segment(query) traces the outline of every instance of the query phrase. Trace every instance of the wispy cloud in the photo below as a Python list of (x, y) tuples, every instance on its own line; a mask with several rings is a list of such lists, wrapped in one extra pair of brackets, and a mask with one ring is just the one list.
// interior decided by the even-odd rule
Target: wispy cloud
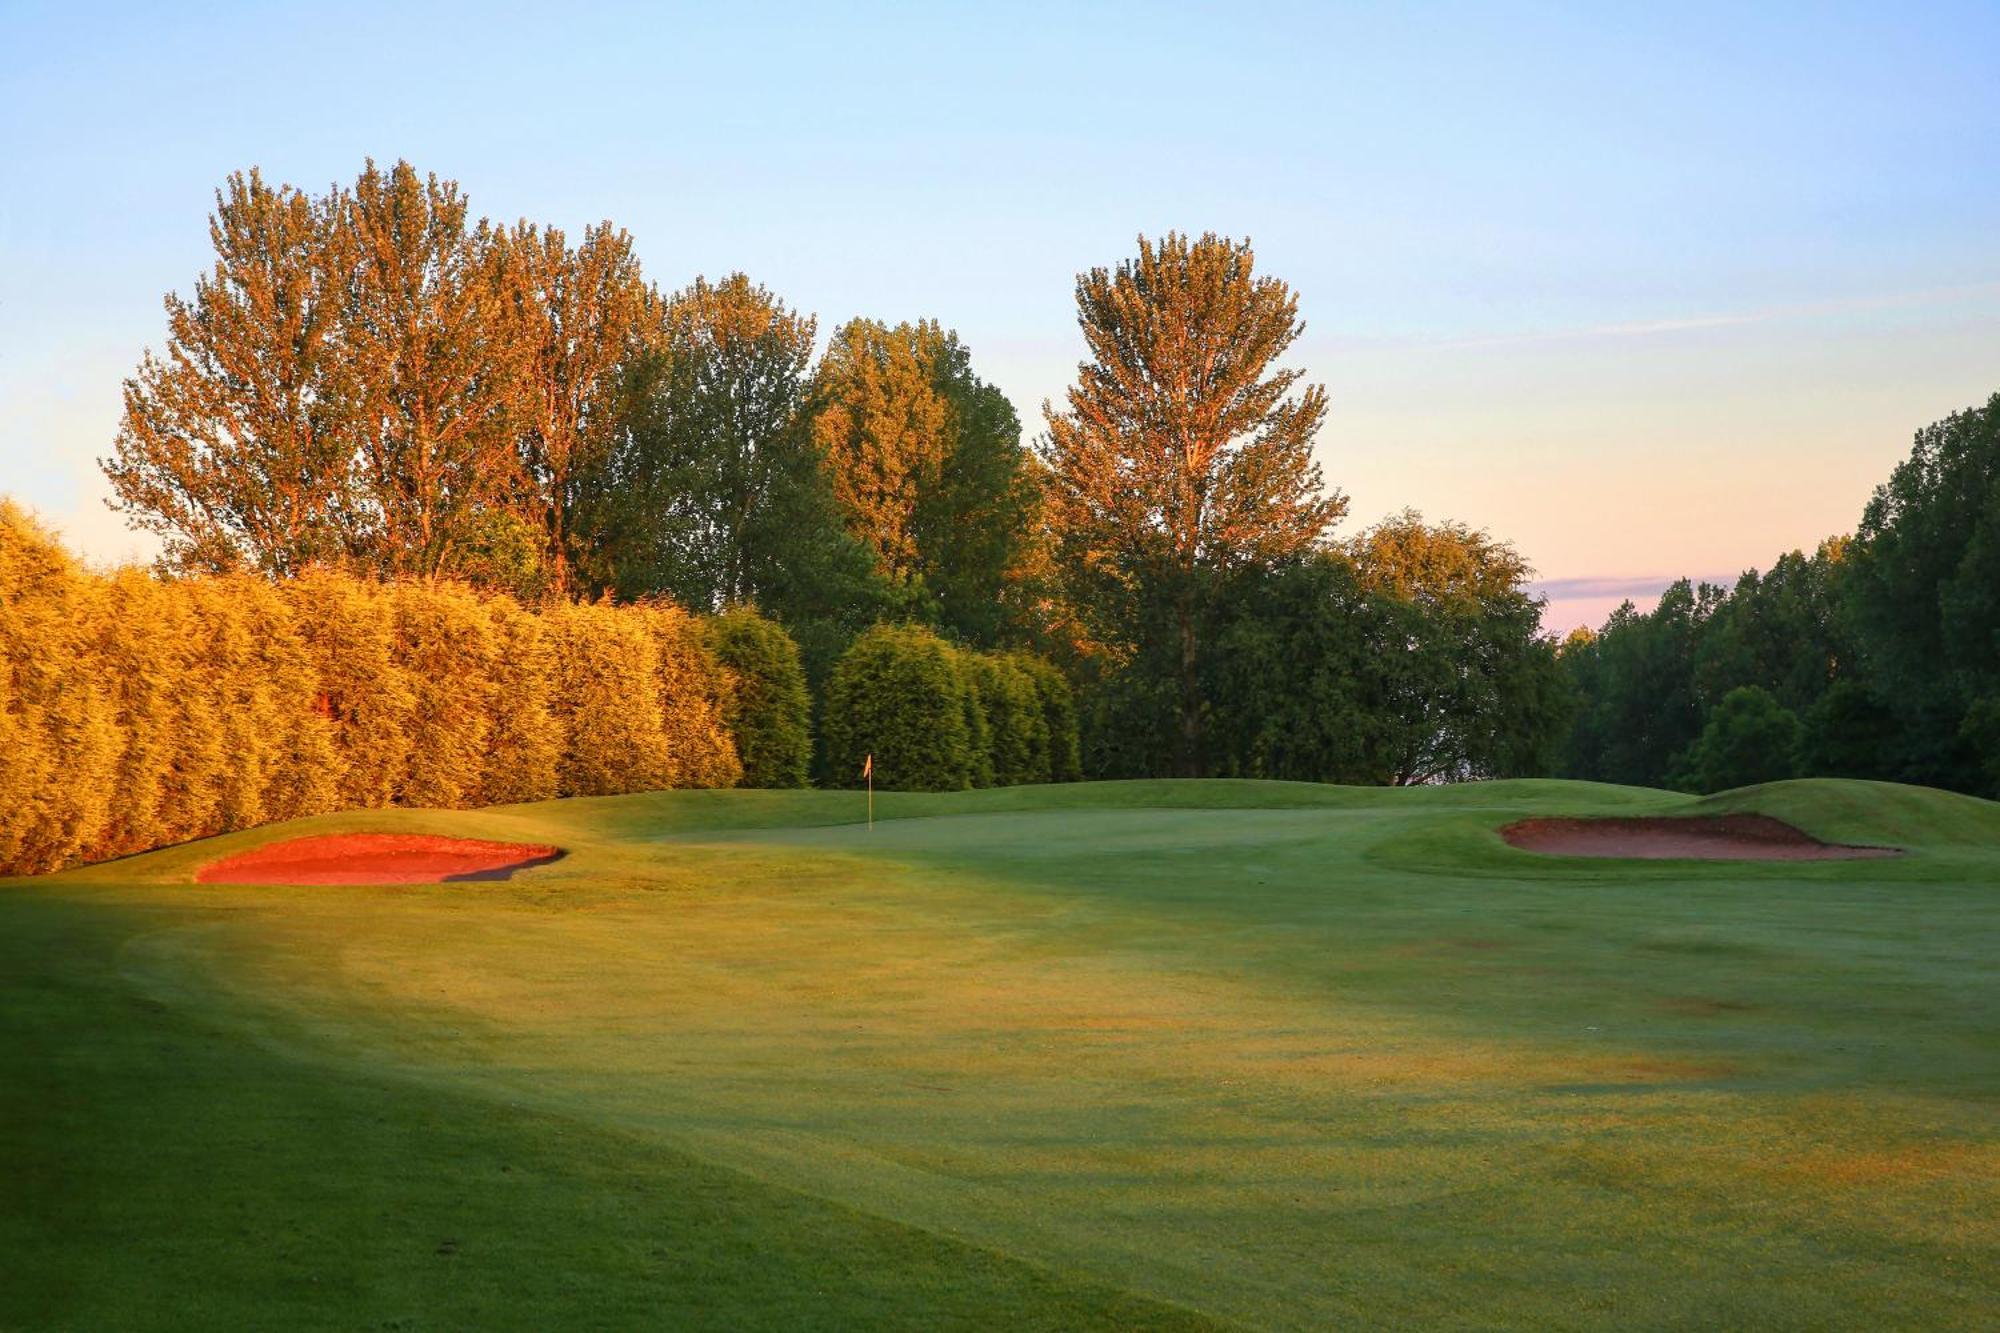
[(1552, 602), (1619, 598), (1644, 599), (1656, 597), (1683, 576), (1698, 584), (1706, 583), (1726, 587), (1733, 587), (1738, 576), (1734, 574), (1708, 573), (1691, 575), (1589, 576), (1536, 581), (1527, 585), (1530, 592), (1547, 598)]
[(1770, 306), (1741, 311), (1602, 324), (1541, 331), (1525, 331), (1448, 339), (1433, 345), (1446, 348), (1467, 349), (1581, 340), (1640, 338), (1874, 310), (1906, 308), (2000, 296), (2000, 281), (1982, 282), (1814, 302)]

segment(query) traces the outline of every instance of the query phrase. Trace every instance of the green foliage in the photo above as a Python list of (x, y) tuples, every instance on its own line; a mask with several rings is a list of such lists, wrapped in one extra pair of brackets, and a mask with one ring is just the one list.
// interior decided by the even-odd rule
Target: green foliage
[(1763, 574), (1748, 571), (1731, 590), (1676, 583), (1649, 614), (1622, 607), (1594, 638), (1562, 656), (1583, 705), (1562, 770), (1571, 775), (1623, 783), (1661, 783), (1686, 770), (1708, 716), (1734, 689), (1755, 685), (1799, 718), (1803, 733), (1795, 759), (1806, 774), (1893, 779), (1975, 792), (2000, 792), (1989, 758), (1980, 700), (2000, 696), (2000, 397), (1920, 430), (1911, 454), (1870, 499), (1854, 538), (1829, 540), (1810, 556), (1789, 552)]
[(1051, 782), (1050, 729), (1035, 680), (1021, 665), (1017, 655), (967, 655), (969, 675), (986, 724), (986, 740), (991, 772), (990, 785), (1005, 786)]
[(1703, 730), (1681, 765), (1680, 784), (1701, 792), (1713, 792), (1794, 777), (1802, 729), (1798, 717), (1761, 686), (1743, 686), (1729, 692), (1712, 711)]
[(1278, 278), (1256, 274), (1251, 247), (1211, 233), (1195, 239), (1171, 232), (1157, 244), (1141, 236), (1137, 257), (1078, 275), (1078, 320), (1091, 353), (1061, 412), (1045, 406), (1049, 432), (1039, 444), (1059, 575), (1086, 637), (1122, 668), (1121, 700), (1157, 698), (1168, 679), (1174, 686), (1174, 773), (1199, 777), (1204, 767), (1203, 741), (1212, 701), (1202, 695), (1203, 636), (1212, 626), (1226, 573), (1247, 566), (1271, 567), (1317, 548), (1347, 507), (1344, 497), (1326, 491), (1313, 452), (1314, 437), (1327, 411), (1325, 390), (1279, 362), (1302, 331), (1296, 295)]
[(742, 786), (758, 788), (794, 788), (807, 786), (812, 749), (811, 705), (797, 645), (781, 626), (750, 609), (738, 607), (705, 621), (708, 646), (732, 680), (723, 720), (734, 737), (743, 768)]
[(1552, 768), (1570, 720), (1570, 701), (1553, 644), (1539, 634), (1539, 606), (1523, 590), (1528, 570), (1511, 548), (1458, 524), (1427, 526), (1411, 513), (1366, 533), (1344, 552), (1318, 555), (1271, 570), (1246, 570), (1233, 581), (1204, 666), (1214, 707), (1215, 766), (1232, 775), (1373, 784), (1541, 774)]
[(977, 764), (968, 719), (978, 702), (970, 696), (954, 649), (933, 633), (919, 628), (881, 625), (862, 634), (840, 658), (829, 679), (822, 726), (833, 780), (841, 786), (860, 786), (864, 759), (873, 754), (875, 785), (886, 790), (937, 791), (963, 790), (973, 785)]
[(734, 683), (708, 645), (700, 624), (679, 607), (666, 602), (623, 611), (629, 617), (640, 617), (654, 637), (657, 664), (652, 712), (658, 717), (665, 745), (666, 765), (647, 785), (656, 788), (689, 787), (710, 788), (736, 786), (742, 779), (742, 764), (724, 719), (730, 706)]
[(607, 450), (579, 486), (577, 524), (590, 540), (584, 569), (589, 580), (628, 599), (665, 595), (699, 610), (753, 602), (794, 632), (821, 676), (853, 636), (888, 608), (867, 550), (849, 534), (810, 436), (807, 378), (816, 324), (740, 273), (714, 284), (700, 279), (665, 302), (659, 343), (625, 368)]
[(1039, 497), (1031, 457), (1021, 443), (1019, 418), (1003, 394), (972, 372), (969, 349), (934, 320), (895, 326), (859, 318), (837, 329), (814, 375), (812, 437), (850, 530), (872, 557), (881, 576), (908, 597), (899, 614), (941, 627), (962, 641), (988, 646), (1025, 632), (1032, 613), (1024, 601), (1025, 571), (1036, 537)]
[(1041, 727), (1048, 737), (1048, 782), (1074, 782), (1082, 778), (1080, 753), (1078, 712), (1070, 684), (1053, 665), (1044, 659), (1025, 653), (1016, 653), (1009, 656), (1012, 663), (1027, 676), (1034, 689), (1042, 717)]
[(1900, 742), (1884, 776), (1972, 791), (2000, 793), (1986, 772), (1988, 756), (1976, 744), (1980, 724), (1967, 720), (1981, 700), (2000, 695), (2000, 393), (1982, 406), (1957, 413), (1918, 432), (1911, 454), (1870, 498), (1853, 543), (1850, 609), (1861, 642), (1864, 670), (1878, 697), (1888, 703), (1896, 719)]

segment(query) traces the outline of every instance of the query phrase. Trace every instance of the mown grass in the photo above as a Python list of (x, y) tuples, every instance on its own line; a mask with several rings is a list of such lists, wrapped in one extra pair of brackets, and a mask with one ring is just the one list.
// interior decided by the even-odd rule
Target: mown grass
[[(1980, 1326), (2000, 1296), (2000, 982), (2000, 806), (1876, 783), (1786, 783), (1698, 803), (1669, 793), (1548, 782), (1395, 792), (1259, 783), (1129, 783), (879, 798), (871, 831), (851, 793), (673, 793), (453, 814), (383, 811), (303, 821), (0, 889), (1, 1327), (677, 1327)], [(344, 828), (405, 828), (561, 842), (570, 858), (503, 884), (299, 889), (192, 885), (199, 862), (267, 839)], [(1752, 866), (1558, 861), (1509, 849), (1492, 830), (1523, 813), (1563, 813), (1763, 809), (1827, 837), (1907, 846), (1900, 860)]]

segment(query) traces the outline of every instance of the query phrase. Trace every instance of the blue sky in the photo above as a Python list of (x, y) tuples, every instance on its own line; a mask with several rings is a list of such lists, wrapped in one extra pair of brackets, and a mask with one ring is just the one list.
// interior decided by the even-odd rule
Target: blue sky
[[(936, 317), (957, 328), (1033, 429), (1082, 353), (1071, 306), (1075, 272), (1128, 254), (1136, 232), (1213, 229), (1254, 238), (1261, 266), (1298, 288), (1309, 329), (1294, 358), (1332, 392), (1323, 467), (1353, 499), (1351, 529), (1408, 504), (1510, 537), (1561, 591), (1686, 573), (1723, 576), (1847, 527), (1918, 426), (2000, 389), (2000, 6), (1015, 6), (695, 7), (394, 5), (103, 7), (0, 3), (0, 490), (25, 498), (99, 559), (146, 552), (103, 507), (95, 463), (117, 428), (119, 381), (161, 334), (160, 296), (202, 269), (213, 187), (240, 166), (313, 188), (352, 178), (364, 157), (402, 158), (460, 181), (479, 213), (575, 226), (608, 217), (633, 232), (650, 276), (665, 286), (741, 268), (822, 319)], [(1558, 621), (1602, 613), (1569, 596)]]

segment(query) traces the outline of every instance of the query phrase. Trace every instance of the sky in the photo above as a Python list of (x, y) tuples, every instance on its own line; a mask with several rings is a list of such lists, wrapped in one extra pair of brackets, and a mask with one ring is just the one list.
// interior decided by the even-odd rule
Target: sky
[(1060, 399), (1084, 350), (1074, 319), (1074, 277), (1169, 229), (1252, 238), (1259, 269), (1293, 285), (1307, 326), (1290, 357), (1332, 397), (1318, 449), (1326, 479), (1350, 497), (1349, 533), (1408, 506), (1512, 540), (1545, 581), (1553, 629), (1598, 621), (1628, 595), (1642, 604), (1677, 574), (1721, 580), (1851, 527), (1920, 426), (2000, 392), (2000, 4), (1291, 5), (437, 6), (422, 4), (93, 6), (0, 1), (0, 481), (96, 561), (149, 557), (152, 547), (106, 507), (98, 464), (118, 429), (121, 381), (163, 336), (162, 298), (204, 270), (215, 186), (243, 167), (317, 191), (398, 157), (461, 183), (477, 214), (578, 228), (608, 218), (631, 232), (650, 278), (667, 288), (741, 269), (831, 328), (851, 317), (942, 320), (1037, 433), (1043, 400)]

